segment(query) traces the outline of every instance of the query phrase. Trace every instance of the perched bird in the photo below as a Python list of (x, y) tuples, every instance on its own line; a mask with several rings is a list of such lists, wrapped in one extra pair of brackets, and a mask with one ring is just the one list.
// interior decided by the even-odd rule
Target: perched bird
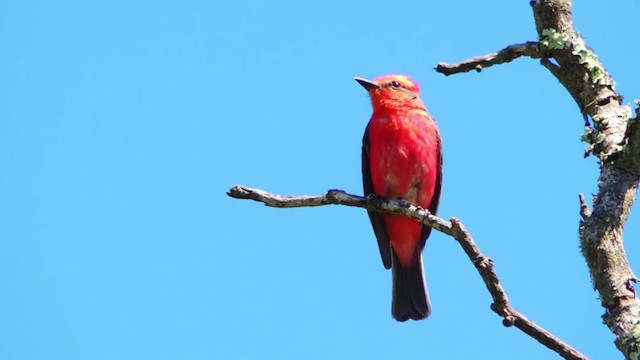
[[(442, 163), (441, 140), (438, 128), (419, 96), (419, 85), (405, 75), (386, 75), (371, 81), (361, 78), (355, 78), (369, 93), (374, 111), (363, 136), (362, 159), (364, 195), (375, 194), (391, 199), (403, 199), (414, 205), (427, 209), (433, 214), (437, 212), (441, 190), (442, 174)], [(426, 319), (431, 314), (431, 308), (423, 270), (422, 251), (432, 229), (406, 216), (369, 211), (369, 215), (377, 240), (383, 263), (386, 269), (392, 268), (393, 289), (392, 294), (392, 316), (399, 321)]]

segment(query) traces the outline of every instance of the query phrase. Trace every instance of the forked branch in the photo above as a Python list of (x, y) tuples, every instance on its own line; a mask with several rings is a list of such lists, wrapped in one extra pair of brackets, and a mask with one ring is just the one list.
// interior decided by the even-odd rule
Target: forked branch
[(363, 197), (352, 195), (340, 190), (330, 190), (324, 195), (311, 196), (307, 195), (295, 196), (286, 196), (269, 193), (265, 191), (241, 186), (234, 186), (226, 192), (231, 197), (239, 199), (248, 199), (261, 202), (268, 206), (284, 208), (322, 206), (331, 204), (365, 208), (369, 210), (405, 215), (452, 237), (457, 240), (479, 273), (493, 299), (492, 310), (502, 317), (504, 326), (514, 326), (566, 359), (589, 359), (576, 350), (530, 320), (517, 311), (512, 307), (495, 271), (493, 265), (493, 260), (482, 254), (469, 233), (461, 222), (456, 217), (448, 221), (438, 217), (421, 208), (414, 206), (403, 200), (388, 200), (378, 196)]
[(615, 343), (626, 359), (640, 359), (640, 301), (634, 287), (636, 279), (626, 255), (623, 242), (623, 231), (640, 186), (640, 128), (640, 113), (636, 112), (636, 118), (632, 118), (631, 108), (623, 104), (623, 97), (615, 91), (615, 83), (594, 51), (586, 45), (584, 40), (572, 25), (572, 0), (531, 0), (531, 4), (538, 36), (538, 43), (528, 43), (510, 46), (496, 53), (465, 60), (453, 65), (439, 64), (436, 70), (448, 75), (508, 62), (519, 56), (541, 57), (541, 63), (567, 90), (576, 102), (584, 119), (589, 119), (583, 139), (587, 144), (584, 154), (593, 154), (598, 158), (600, 167), (598, 186), (590, 211), (584, 196), (580, 196), (580, 222), (579, 229), (581, 250), (586, 260), (594, 287), (598, 292), (602, 306), (606, 309), (602, 318), (616, 338)]

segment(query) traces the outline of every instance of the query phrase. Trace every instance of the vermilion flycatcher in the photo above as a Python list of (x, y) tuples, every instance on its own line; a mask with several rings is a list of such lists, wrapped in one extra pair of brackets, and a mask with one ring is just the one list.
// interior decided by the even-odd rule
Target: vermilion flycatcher
[[(441, 138), (436, 124), (419, 97), (419, 85), (404, 75), (386, 75), (371, 81), (360, 78), (355, 78), (369, 93), (373, 109), (373, 114), (363, 137), (362, 160), (364, 195), (375, 194), (391, 199), (404, 199), (414, 205), (427, 209), (433, 214), (437, 212), (441, 190), (442, 168)], [(393, 289), (392, 302), (392, 316), (399, 321), (426, 319), (431, 313), (430, 303), (423, 272), (422, 250), (431, 232), (431, 228), (405, 216), (368, 211), (377, 240), (383, 263), (386, 269), (392, 268)]]

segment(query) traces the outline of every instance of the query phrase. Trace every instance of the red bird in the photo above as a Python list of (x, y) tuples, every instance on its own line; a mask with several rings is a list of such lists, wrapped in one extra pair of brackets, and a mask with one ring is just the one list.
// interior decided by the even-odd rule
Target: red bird
[[(369, 93), (374, 111), (363, 137), (362, 160), (364, 195), (377, 194), (389, 199), (404, 199), (414, 205), (427, 209), (433, 214), (437, 212), (441, 190), (442, 172), (441, 140), (437, 126), (419, 97), (419, 85), (405, 75), (386, 75), (371, 81), (360, 78), (355, 78)], [(430, 315), (431, 309), (423, 271), (423, 265), (421, 253), (432, 229), (406, 216), (369, 211), (369, 215), (377, 240), (383, 263), (386, 269), (392, 268), (393, 289), (392, 302), (392, 316), (399, 321), (426, 319)]]

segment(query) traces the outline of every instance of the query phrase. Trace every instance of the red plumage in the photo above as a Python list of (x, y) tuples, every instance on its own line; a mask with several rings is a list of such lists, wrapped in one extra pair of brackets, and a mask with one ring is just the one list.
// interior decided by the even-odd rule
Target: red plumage
[[(365, 195), (376, 194), (391, 199), (404, 199), (435, 214), (439, 203), (442, 174), (441, 140), (437, 126), (419, 97), (419, 86), (408, 77), (401, 75), (386, 75), (371, 81), (355, 78), (370, 94), (373, 110), (373, 114), (364, 134), (362, 160), (363, 183)], [(423, 270), (421, 252), (432, 229), (404, 216), (385, 214), (370, 211), (369, 215), (378, 243), (385, 268), (392, 268), (393, 278), (392, 315), (397, 321), (416, 320), (427, 318), (431, 311)]]

